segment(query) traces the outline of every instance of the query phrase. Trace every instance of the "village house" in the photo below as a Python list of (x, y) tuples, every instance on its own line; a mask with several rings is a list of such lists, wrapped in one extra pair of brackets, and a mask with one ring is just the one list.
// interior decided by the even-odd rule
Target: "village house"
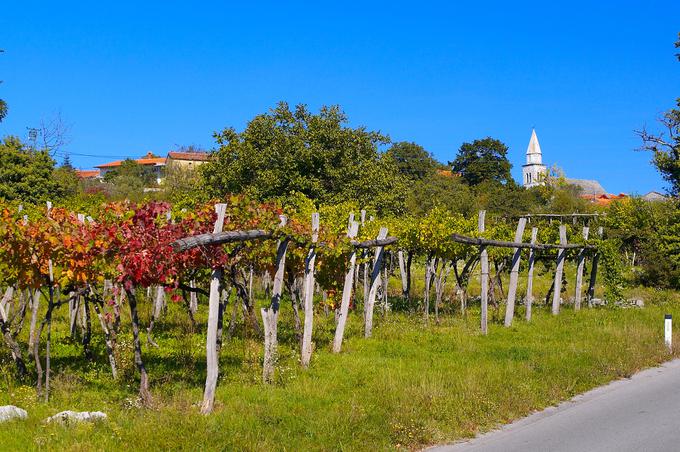
[(197, 167), (209, 160), (210, 156), (207, 152), (191, 151), (192, 152), (170, 151), (165, 160), (165, 164), (167, 168), (171, 168), (171, 167), (188, 169)]
[[(163, 176), (163, 169), (166, 163), (166, 159), (155, 155), (150, 152), (148, 152), (144, 157), (133, 160), (138, 164), (150, 168), (156, 179), (159, 184)], [(108, 172), (112, 171), (121, 166), (124, 160), (119, 160), (95, 166), (100, 172), (100, 177), (104, 177)]]

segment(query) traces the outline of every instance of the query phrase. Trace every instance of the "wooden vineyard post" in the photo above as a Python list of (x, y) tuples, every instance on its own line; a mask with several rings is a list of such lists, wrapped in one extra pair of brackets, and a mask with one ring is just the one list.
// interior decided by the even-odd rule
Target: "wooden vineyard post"
[[(365, 319), (366, 306), (368, 303), (369, 290), (368, 269), (368, 263), (364, 261), (367, 256), (369, 251), (366, 248), (362, 253), (362, 259), (363, 263), (361, 264), (362, 274), (363, 293), (364, 311), (364, 317)], [(366, 218), (366, 211), (361, 209), (360, 216), (360, 222), (362, 229), (365, 224)]]
[[(222, 268), (217, 268), (212, 271), (210, 283), (209, 300), (209, 307), (206, 346), (206, 355), (207, 371), (203, 402), (201, 408), (201, 414), (208, 414), (213, 411), (215, 393), (218, 376), (218, 367), (217, 336), (220, 296), (220, 285), (222, 277)], [(215, 204), (215, 210), (217, 214), (217, 219), (214, 226), (214, 233), (222, 232), (226, 211), (227, 204)]]
[(315, 247), (318, 240), (319, 222), (319, 213), (312, 213), (312, 243), (305, 261), (305, 266), (303, 292), (304, 296), (304, 318), (303, 335), (301, 355), (301, 363), (304, 368), (308, 367), (311, 359), (312, 349), (312, 340), (313, 322), (314, 306), (313, 301), (315, 280), (314, 282), (314, 269), (316, 257), (316, 251)]
[[(198, 296), (196, 292), (191, 290), (190, 294), (190, 298), (189, 309), (191, 313), (191, 314), (195, 315), (197, 311), (198, 307)], [(196, 282), (194, 279), (190, 280), (189, 285), (192, 289), (196, 289)]]
[[(599, 252), (596, 252), (593, 258), (592, 262), (590, 278), (588, 290), (587, 295), (588, 303), (589, 307), (592, 307), (592, 301), (594, 298), (595, 292), (595, 288), (597, 277), (597, 273), (600, 255)], [(603, 236), (603, 227), (598, 227), (598, 237), (601, 239)]]
[(437, 267), (438, 259), (433, 256), (432, 254), (428, 254), (425, 264), (425, 275), (424, 294), (423, 298), (424, 302), (424, 319), (426, 323), (429, 322), (430, 296), (432, 281), (435, 275)]
[[(517, 293), (518, 277), (522, 248), (515, 248), (513, 254), (511, 271), (509, 284), (504, 325), (507, 327), (511, 326), (514, 317), (516, 293)], [(523, 217), (519, 219), (514, 239), (516, 243), (521, 243), (526, 223), (526, 218)]]
[[(533, 276), (535, 260), (535, 249), (530, 249), (528, 261), (527, 289), (525, 301), (526, 307), (526, 320), (531, 322), (531, 312), (533, 300)], [(538, 228), (533, 226), (531, 236), (531, 244), (535, 244), (537, 239)]]
[[(584, 248), (579, 251), (578, 258), (576, 278), (575, 288), (574, 309), (578, 311), (581, 307), (582, 295), (582, 285), (583, 273), (585, 261), (585, 256), (586, 250)], [(586, 225), (582, 231), (582, 235), (585, 242), (588, 239), (589, 229)]]
[[(552, 314), (555, 315), (559, 314), (561, 297), (561, 288), (563, 271), (566, 249), (558, 249), (557, 264), (554, 282), (554, 288), (552, 304)], [(566, 230), (566, 225), (560, 225), (559, 229), (560, 245), (567, 245)]]
[[(485, 246), (482, 246), (480, 254), (480, 264), (481, 272), (480, 276), (481, 290), (480, 298), (481, 308), (481, 328), (482, 334), (487, 334), (488, 330), (488, 297), (489, 275), (489, 271), (488, 252)], [(478, 217), (478, 231), (480, 235), (485, 232), (485, 210), (480, 210)]]
[[(283, 284), (287, 248), (289, 243), (289, 239), (285, 238), (277, 245), (276, 270), (273, 283), (272, 292), (271, 303), (269, 308), (261, 308), (261, 314), (263, 319), (264, 331), (264, 350), (263, 373), (263, 381), (270, 384), (273, 380), (275, 367), (277, 344), (277, 323)], [(285, 226), (287, 220), (285, 216), (281, 216), (281, 227)]]
[(397, 253), (397, 257), (399, 261), (399, 274), (401, 277), (401, 295), (404, 299), (404, 300), (408, 301), (409, 295), (409, 284), (408, 275), (406, 272), (406, 262), (404, 258), (404, 250), (400, 249)]
[[(349, 268), (345, 276), (340, 309), (337, 322), (333, 345), (333, 353), (339, 353), (341, 349), (348, 312), (352, 294), (353, 283), (356, 266), (357, 253), (355, 248), (353, 249), (349, 261)], [(359, 223), (352, 220), (349, 228), (348, 237), (351, 240), (357, 236)]]
[[(365, 308), (365, 338), (371, 337), (372, 332), (373, 314), (373, 310), (378, 288), (381, 282), (381, 271), (383, 255), (383, 246), (376, 246), (375, 251), (368, 298)], [(376, 239), (380, 240), (386, 238), (388, 229), (382, 226)]]

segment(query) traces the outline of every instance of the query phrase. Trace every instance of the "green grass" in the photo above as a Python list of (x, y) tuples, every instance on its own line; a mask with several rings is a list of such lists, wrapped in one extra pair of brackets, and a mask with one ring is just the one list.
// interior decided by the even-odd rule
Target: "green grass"
[[(205, 376), (203, 334), (191, 334), (181, 306), (171, 306), (156, 335), (160, 348), (144, 348), (155, 400), (153, 409), (137, 408), (134, 371), (130, 358), (130, 336), (123, 336), (120, 343), (122, 380), (115, 382), (110, 378), (99, 333), (94, 323), (96, 364), (84, 362), (79, 344), (66, 336), (64, 319), (56, 318), (53, 366), (57, 373), (50, 404), (37, 401), (34, 388), (15, 383), (5, 348), (0, 351), (2, 391), (0, 404), (13, 404), (29, 410), (29, 419), (1, 425), (0, 442), (3, 450), (167, 450), (378, 450), (400, 448), (412, 449), (467, 437), (565, 399), (599, 385), (672, 358), (663, 346), (663, 313), (670, 312), (680, 319), (680, 303), (676, 300), (642, 309), (586, 309), (576, 313), (567, 306), (557, 318), (538, 307), (531, 325), (518, 318), (511, 329), (495, 323), (486, 338), (478, 333), (478, 314), (473, 308), (465, 319), (447, 314), (439, 325), (424, 326), (420, 315), (390, 314), (385, 318), (377, 315), (373, 339), (363, 339), (359, 317), (352, 314), (343, 353), (336, 355), (329, 352), (334, 328), (333, 316), (317, 315), (314, 338), (316, 348), (310, 370), (300, 370), (289, 305), (283, 307), (280, 330), (281, 346), (275, 385), (261, 385), (262, 344), (239, 324), (237, 336), (224, 345), (221, 356), (221, 375), (215, 413), (205, 418), (197, 412)], [(43, 424), (42, 419), (64, 409), (105, 411), (110, 419), (100, 424), (65, 427)]]

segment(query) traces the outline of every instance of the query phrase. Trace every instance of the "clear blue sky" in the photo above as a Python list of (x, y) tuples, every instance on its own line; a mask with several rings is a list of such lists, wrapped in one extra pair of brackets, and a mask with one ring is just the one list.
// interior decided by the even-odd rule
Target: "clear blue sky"
[(77, 167), (87, 168), (115, 157), (139, 156), (148, 151), (164, 154), (177, 145), (195, 144), (212, 149), (212, 132), (231, 125), (241, 130), (249, 119), (284, 100), (292, 104), (305, 103), (315, 110), (323, 104), (341, 104), (353, 124), (388, 133), (394, 141), (417, 141), (443, 162), (453, 159), (461, 143), (490, 135), (508, 144), (515, 177), (519, 177), (532, 126), (536, 127), (547, 164), (557, 164), (571, 177), (599, 179), (609, 192), (643, 192), (664, 187), (645, 153), (633, 152), (640, 143), (633, 131), (645, 125), (655, 126), (655, 118), (680, 96), (680, 63), (675, 58), (673, 44), (680, 29), (680, 0), (661, 1), (517, 2), (368, 2), (276, 2), (255, 6), (255, 2), (4, 2), (0, 10), (0, 67), (0, 96), (10, 104), (10, 114), (0, 126), (0, 135), (13, 134), (26, 138), (26, 129), (59, 112), (71, 126), (69, 150)]

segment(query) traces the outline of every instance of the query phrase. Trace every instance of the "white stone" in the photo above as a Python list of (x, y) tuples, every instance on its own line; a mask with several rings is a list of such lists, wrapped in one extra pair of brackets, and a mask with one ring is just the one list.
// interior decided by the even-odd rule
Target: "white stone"
[(63, 424), (68, 424), (80, 422), (94, 422), (106, 420), (108, 416), (104, 413), (99, 411), (89, 412), (79, 412), (68, 410), (56, 414), (46, 419), (45, 422), (49, 423), (56, 422)]
[(0, 406), (0, 422), (8, 421), (14, 419), (26, 419), (28, 415), (26, 411), (22, 409), (12, 405), (5, 406)]

